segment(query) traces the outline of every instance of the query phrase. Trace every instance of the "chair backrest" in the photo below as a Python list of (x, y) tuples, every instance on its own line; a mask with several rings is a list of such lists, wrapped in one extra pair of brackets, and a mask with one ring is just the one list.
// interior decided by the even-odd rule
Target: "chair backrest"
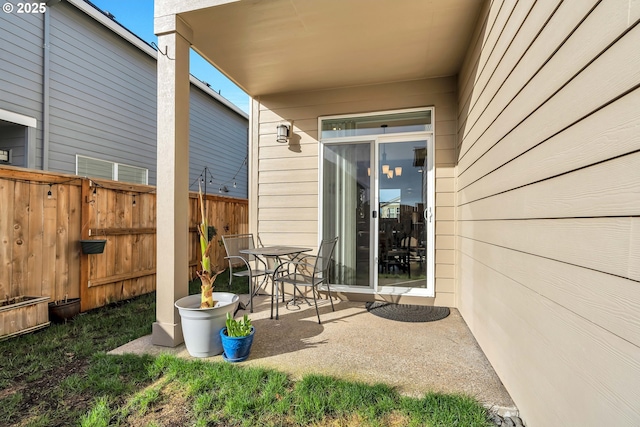
[(405, 249), (413, 249), (417, 248), (418, 244), (417, 238), (413, 237), (407, 237), (409, 236), (405, 237), (401, 240), (401, 247)]
[(314, 276), (317, 278), (325, 278), (329, 276), (327, 270), (329, 269), (333, 255), (338, 239), (338, 237), (330, 239), (323, 239), (318, 250), (318, 253), (316, 257), (314, 269)]
[[(255, 249), (254, 243), (253, 234), (249, 233), (250, 234), (239, 234), (222, 236), (222, 240), (227, 254), (227, 256), (238, 256), (244, 258), (248, 262), (254, 261), (256, 256), (238, 252), (244, 249)], [(229, 260), (230, 264), (242, 264), (241, 262), (237, 261)]]

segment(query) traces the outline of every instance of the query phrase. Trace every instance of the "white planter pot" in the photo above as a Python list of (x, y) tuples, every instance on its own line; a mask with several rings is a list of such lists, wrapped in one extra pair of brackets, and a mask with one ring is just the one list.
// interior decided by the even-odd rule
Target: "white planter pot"
[(225, 327), (227, 313), (234, 313), (238, 305), (239, 299), (238, 295), (224, 292), (213, 292), (213, 299), (218, 302), (215, 307), (202, 309), (200, 307), (201, 298), (199, 294), (187, 296), (175, 302), (175, 306), (179, 311), (181, 317), (182, 331), (186, 347), (190, 355), (194, 357), (209, 357), (217, 355), (223, 352), (219, 331)]

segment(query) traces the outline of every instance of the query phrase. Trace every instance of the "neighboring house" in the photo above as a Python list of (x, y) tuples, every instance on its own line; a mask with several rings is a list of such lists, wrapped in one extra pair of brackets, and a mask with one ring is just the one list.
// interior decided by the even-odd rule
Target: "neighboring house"
[[(336, 1), (272, 0), (263, 2), (207, 0), (184, 2), (156, 0), (155, 22), (160, 44), (177, 53), (176, 62), (159, 60), (159, 80), (178, 96), (186, 74), (174, 76), (190, 44), (252, 96), (250, 123), (250, 228), (265, 244), (282, 243), (316, 246), (323, 237), (339, 235), (337, 283), (341, 293), (457, 307), (530, 427), (640, 425), (640, 155), (640, 2), (623, 0), (543, 1), (455, 0), (435, 2), (408, 0), (346, 0)], [(398, 245), (396, 236), (411, 235), (426, 252), (425, 276), (409, 285), (389, 282), (380, 268), (384, 244)], [(174, 269), (186, 269), (179, 240), (168, 238), (181, 230), (170, 220), (180, 212), (166, 210), (163, 246), (175, 259)], [(179, 322), (170, 301), (159, 307), (153, 342), (162, 343)], [(379, 218), (380, 191), (392, 189), (401, 192), (400, 220)], [(277, 143), (276, 128), (283, 123), (291, 128), (288, 143)], [(158, 140), (162, 148), (182, 144), (184, 133)], [(164, 115), (173, 118), (183, 104), (163, 101)], [(167, 302), (174, 291), (169, 280), (157, 288)], [(180, 114), (170, 126), (177, 128), (189, 118)], [(179, 332), (163, 342), (179, 343)]]
[[(89, 3), (82, 0), (49, 2), (45, 13), (17, 14), (0, 13), (0, 163), (31, 168), (155, 185), (157, 176), (157, 51)], [(197, 79), (190, 77), (189, 182), (191, 190), (198, 191), (197, 180), (207, 166), (207, 191), (218, 193), (221, 187), (226, 187), (230, 196), (247, 198), (247, 143), (248, 115)]]

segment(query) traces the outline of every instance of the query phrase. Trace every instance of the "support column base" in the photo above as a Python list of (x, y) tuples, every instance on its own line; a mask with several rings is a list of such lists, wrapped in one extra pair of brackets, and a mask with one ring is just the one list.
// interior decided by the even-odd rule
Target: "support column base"
[(182, 331), (181, 323), (173, 324), (168, 323), (154, 322), (152, 325), (152, 344), (155, 345), (167, 347), (176, 347), (184, 342)]

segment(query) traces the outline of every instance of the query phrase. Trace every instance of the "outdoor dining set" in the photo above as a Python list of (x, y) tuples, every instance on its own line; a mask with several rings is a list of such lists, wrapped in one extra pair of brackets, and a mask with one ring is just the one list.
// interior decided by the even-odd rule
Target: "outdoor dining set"
[(293, 298), (286, 304), (297, 305), (297, 294), (311, 306), (303, 289), (310, 290), (314, 303), (319, 324), (321, 321), (317, 301), (320, 285), (326, 288), (333, 311), (333, 302), (331, 298), (328, 278), (332, 259), (338, 238), (323, 239), (316, 255), (307, 254), (313, 248), (283, 245), (270, 245), (264, 246), (258, 237), (259, 246), (255, 245), (253, 234), (235, 234), (222, 237), (230, 272), (229, 277), (230, 282), (233, 277), (248, 277), (249, 285), (249, 309), (253, 313), (253, 299), (263, 287), (271, 283), (271, 319), (275, 308), (275, 319), (279, 319), (278, 302), (281, 286), (283, 303), (285, 300), (284, 285), (289, 283), (293, 288)]

